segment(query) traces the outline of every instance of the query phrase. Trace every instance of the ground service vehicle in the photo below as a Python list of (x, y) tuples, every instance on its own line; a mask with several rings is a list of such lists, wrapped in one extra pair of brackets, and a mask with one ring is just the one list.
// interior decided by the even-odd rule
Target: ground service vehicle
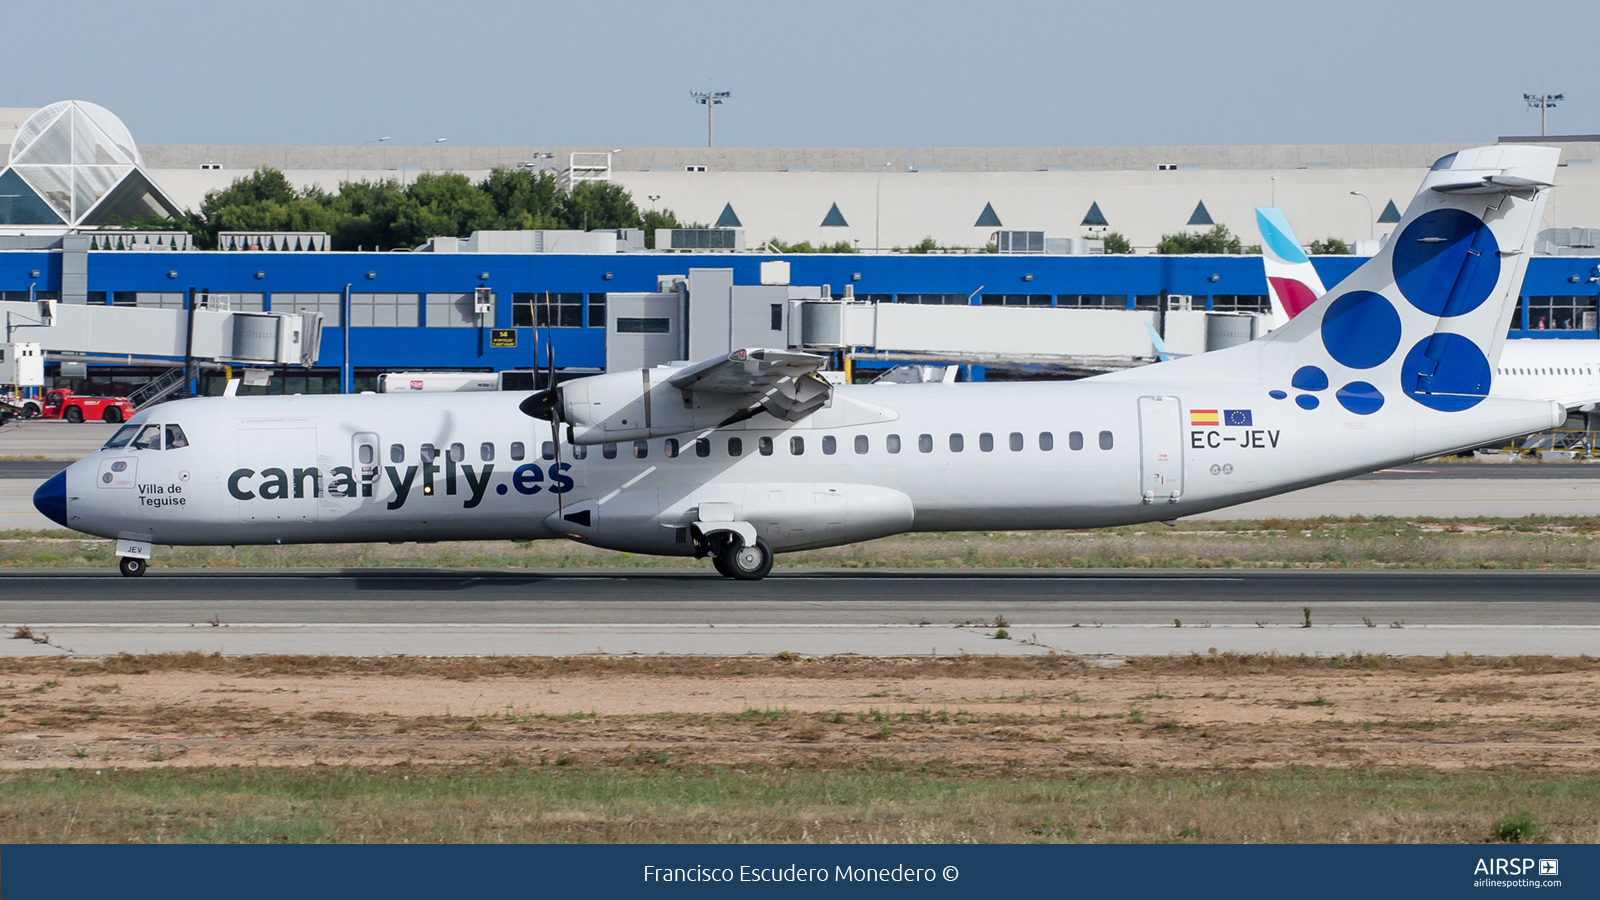
[(135, 414), (136, 410), (126, 397), (107, 397), (78, 395), (67, 389), (52, 389), (43, 395), (43, 402), (28, 401), (29, 410), (27, 414), (44, 418), (65, 419), (70, 422), (99, 421), (117, 423), (125, 421)]

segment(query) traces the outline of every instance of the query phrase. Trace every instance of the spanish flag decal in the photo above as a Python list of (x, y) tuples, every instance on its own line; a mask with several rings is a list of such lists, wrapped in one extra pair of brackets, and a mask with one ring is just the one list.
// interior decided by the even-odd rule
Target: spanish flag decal
[(1215, 426), (1220, 424), (1218, 411), (1214, 409), (1206, 410), (1192, 409), (1189, 414), (1191, 426)]

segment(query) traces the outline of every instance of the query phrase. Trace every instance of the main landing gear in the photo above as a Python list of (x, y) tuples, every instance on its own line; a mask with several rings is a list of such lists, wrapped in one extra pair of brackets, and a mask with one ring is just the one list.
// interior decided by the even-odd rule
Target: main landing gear
[(137, 557), (122, 557), (119, 562), (119, 569), (124, 577), (138, 577), (144, 575), (148, 567), (148, 561)]
[(774, 564), (774, 554), (769, 545), (763, 538), (757, 537), (754, 545), (746, 545), (738, 534), (723, 533), (717, 536), (724, 538), (711, 552), (714, 567), (724, 576), (738, 580), (751, 581), (761, 580), (769, 574)]

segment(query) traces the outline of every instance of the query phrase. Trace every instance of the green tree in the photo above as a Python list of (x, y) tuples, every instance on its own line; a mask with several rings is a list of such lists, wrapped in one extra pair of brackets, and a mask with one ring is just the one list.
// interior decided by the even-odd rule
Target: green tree
[(766, 242), (770, 252), (785, 254), (809, 254), (818, 253), (847, 254), (857, 252), (855, 247), (848, 241), (841, 240), (831, 245), (823, 245), (813, 246), (808, 240), (792, 244), (786, 243), (775, 237)]
[(1162, 235), (1155, 253), (1176, 255), (1193, 254), (1239, 254), (1244, 252), (1239, 237), (1232, 235), (1225, 225), (1217, 224), (1208, 232), (1197, 233), (1183, 232)]
[(1092, 240), (1104, 240), (1104, 253), (1109, 254), (1130, 254), (1134, 253), (1132, 244), (1125, 236), (1118, 232), (1108, 232), (1097, 235), (1085, 235), (1085, 239)]
[(1309, 246), (1309, 250), (1312, 255), (1345, 255), (1351, 252), (1349, 246), (1341, 239), (1334, 237), (1330, 237), (1320, 241), (1314, 239)]
[(610, 182), (585, 182), (577, 185), (572, 191), (561, 198), (561, 217), (569, 228), (588, 230), (623, 228), (639, 228), (642, 224), (640, 213), (629, 192), (620, 185)]
[(549, 170), (535, 172), (528, 169), (513, 169), (501, 167), (492, 170), (488, 178), (479, 184), (479, 188), (489, 197), (496, 211), (497, 219), (494, 227), (501, 230), (556, 229), (576, 227), (562, 218), (561, 193), (557, 179)]
[(322, 231), (332, 233), (337, 227), (338, 217), (327, 205), (328, 195), (318, 187), (296, 190), (281, 172), (266, 167), (234, 182), (228, 188), (207, 193), (192, 231), (200, 249), (215, 249), (219, 231)]
[(462, 175), (454, 173), (435, 174), (425, 173), (405, 189), (405, 198), (391, 226), (392, 247), (417, 247), (433, 236), (467, 237), (475, 230), (492, 230), (497, 218), (493, 202), (487, 194)]

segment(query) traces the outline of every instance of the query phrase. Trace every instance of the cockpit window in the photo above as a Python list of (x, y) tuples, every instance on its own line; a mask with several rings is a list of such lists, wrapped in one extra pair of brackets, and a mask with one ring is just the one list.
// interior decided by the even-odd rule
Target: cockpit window
[(170, 450), (184, 448), (189, 446), (186, 436), (181, 427), (175, 424), (169, 424), (165, 426), (166, 442), (166, 449)]
[(160, 450), (162, 429), (160, 425), (147, 425), (132, 443), (132, 449), (147, 449)]
[(102, 449), (112, 449), (125, 447), (141, 426), (137, 425), (124, 425), (104, 444)]

